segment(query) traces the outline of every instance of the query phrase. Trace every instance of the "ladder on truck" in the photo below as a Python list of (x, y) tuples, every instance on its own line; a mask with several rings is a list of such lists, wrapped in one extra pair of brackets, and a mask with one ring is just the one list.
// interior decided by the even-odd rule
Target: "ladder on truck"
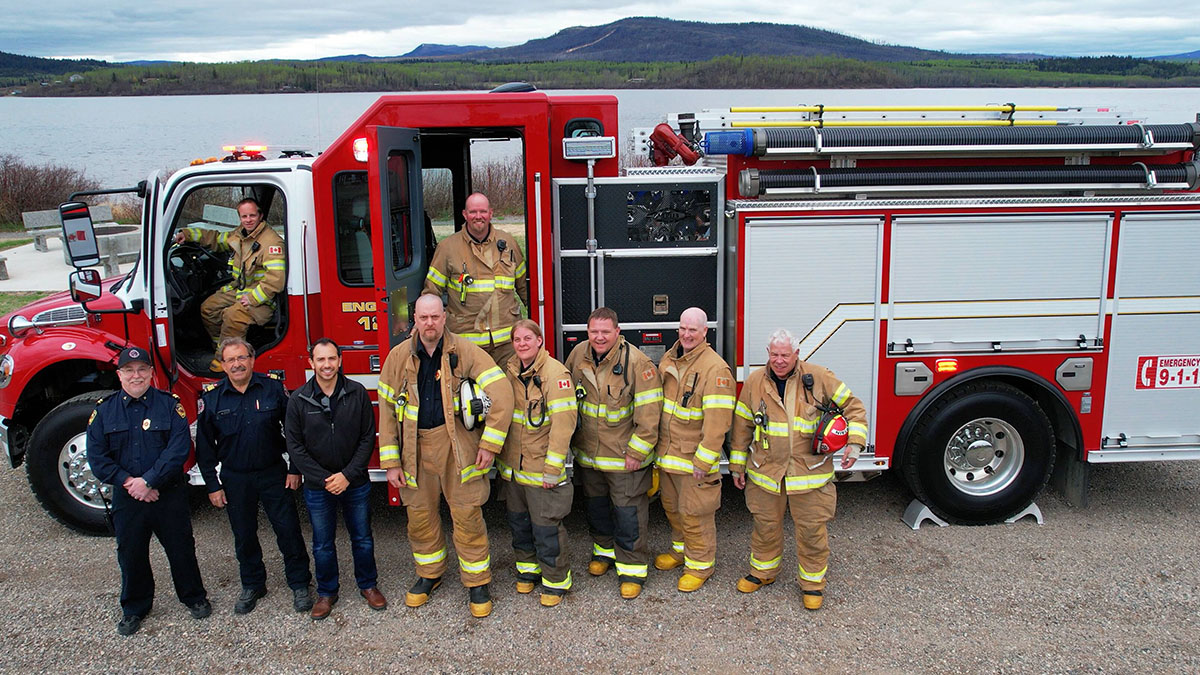
[[(739, 169), (738, 193), (747, 198), (806, 198), (851, 195), (860, 198), (874, 195), (979, 193), (996, 194), (1104, 193), (1157, 192), (1197, 189), (1200, 168), (1193, 151), (1200, 146), (1200, 123), (1143, 125), (1112, 108), (995, 105), (975, 106), (813, 106), (733, 108), (671, 115), (669, 124), (703, 156), (704, 165)], [(1003, 158), (991, 166), (959, 159), (983, 156)], [(1127, 160), (1092, 163), (1093, 157), (1125, 156)], [(1153, 158), (1174, 154), (1162, 163), (1154, 163)], [(912, 163), (900, 166), (893, 158), (905, 158)], [(787, 164), (771, 165), (772, 160), (790, 160)]]

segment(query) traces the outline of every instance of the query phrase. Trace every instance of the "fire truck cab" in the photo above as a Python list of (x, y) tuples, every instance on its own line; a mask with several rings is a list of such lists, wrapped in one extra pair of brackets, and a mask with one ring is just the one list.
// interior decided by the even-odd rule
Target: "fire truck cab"
[[(142, 250), (132, 272), (100, 283), (95, 272), (76, 272), (68, 294), (49, 297), (10, 315), (0, 352), (0, 441), (14, 467), (24, 460), (34, 492), (54, 518), (84, 532), (103, 531), (103, 490), (87, 467), (84, 429), (97, 397), (116, 388), (115, 359), (126, 344), (148, 347), (155, 356), (156, 386), (176, 392), (193, 419), (213, 349), (198, 316), (200, 302), (225, 282), (228, 265), (223, 255), (173, 239), (183, 227), (236, 228), (236, 202), (252, 195), (285, 243), (287, 282), (271, 321), (247, 334), (259, 353), (256, 369), (278, 373), (292, 390), (309, 378), (307, 346), (325, 336), (344, 346), (344, 372), (373, 390), (388, 350), (405, 337), (436, 241), (426, 205), (434, 179), (448, 183), (456, 229), (482, 145), (500, 141), (519, 147), (531, 318), (544, 327), (549, 351), (561, 357), (586, 334), (586, 315), (601, 304), (618, 310), (624, 337), (656, 360), (672, 344), (680, 311), (698, 305), (710, 316), (710, 340), (741, 381), (765, 362), (767, 335), (781, 326), (800, 336), (800, 358), (831, 368), (865, 402), (870, 416), (870, 447), (843, 480), (898, 468), (916, 496), (942, 518), (961, 523), (999, 522), (1027, 508), (1058, 466), (1071, 496), (1083, 500), (1088, 462), (1200, 458), (1200, 427), (1187, 411), (1200, 409), (1200, 264), (1200, 198), (1196, 193), (1200, 125), (1067, 124), (1042, 108), (1023, 118), (1010, 103), (959, 124), (958, 112), (886, 126), (827, 107), (727, 110), (675, 116), (643, 138), (659, 164), (678, 154), (697, 165), (620, 169), (617, 98), (503, 92), (383, 96), (316, 158), (295, 152), (274, 160), (242, 147), (224, 161), (193, 166), (132, 188), (144, 197)], [(63, 230), (70, 241), (87, 210), (65, 207)]]

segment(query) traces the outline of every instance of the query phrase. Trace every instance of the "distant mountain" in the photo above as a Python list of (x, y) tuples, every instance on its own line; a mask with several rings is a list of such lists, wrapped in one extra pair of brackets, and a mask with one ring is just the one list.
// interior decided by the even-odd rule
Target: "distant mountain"
[(316, 61), (327, 62), (370, 62), (383, 60), (392, 58), (394, 57), (377, 57), (364, 54), (353, 54), (351, 55), (341, 55), (316, 59)]
[(492, 49), (485, 46), (475, 45), (470, 45), (464, 46), (423, 43), (411, 51), (402, 56), (406, 58), (427, 58), (457, 55), (472, 52), (486, 51)]
[(179, 63), (178, 61), (166, 60), (135, 60), (133, 61), (122, 62), (114, 65), (145, 66), (168, 65), (170, 64)]
[(47, 75), (60, 75), (70, 73), (75, 73), (110, 66), (107, 62), (95, 60), (53, 59), (19, 55), (4, 52), (0, 52), (0, 78), (20, 78), (35, 79)]
[(1200, 60), (1200, 50), (1190, 52), (1172, 55), (1168, 55), (1147, 57), (1152, 60)]
[(539, 61), (586, 60), (628, 62), (647, 61), (705, 61), (721, 56), (757, 55), (832, 56), (887, 62), (949, 58), (955, 56), (946, 52), (875, 43), (833, 32), (804, 26), (755, 22), (719, 24), (636, 16), (600, 26), (584, 26), (567, 28), (549, 37), (532, 40), (517, 46), (460, 53), (452, 57), (480, 61)]

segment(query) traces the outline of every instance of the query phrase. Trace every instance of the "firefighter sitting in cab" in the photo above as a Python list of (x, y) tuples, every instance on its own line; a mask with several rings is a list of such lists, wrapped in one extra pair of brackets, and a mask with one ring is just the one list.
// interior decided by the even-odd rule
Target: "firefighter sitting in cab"
[(746, 504), (753, 517), (749, 574), (738, 581), (737, 590), (749, 594), (775, 581), (781, 562), (783, 542), (782, 520), (786, 509), (790, 507), (795, 529), (798, 576), (805, 608), (814, 611), (822, 606), (829, 553), (827, 523), (833, 519), (836, 506), (833, 452), (846, 447), (840, 468), (853, 466), (867, 440), (866, 408), (830, 370), (799, 360), (798, 341), (787, 329), (777, 329), (768, 339), (768, 365), (753, 372), (744, 384), (734, 412), (729, 469), (738, 488), (745, 490)]
[[(223, 339), (233, 337), (244, 338), (250, 325), (263, 325), (272, 319), (276, 308), (276, 295), (285, 288), (286, 270), (283, 239), (266, 222), (259, 202), (253, 198), (244, 198), (236, 205), (241, 226), (227, 232), (191, 227), (183, 229), (175, 235), (175, 243), (195, 242), (211, 250), (233, 252), (228, 262), (232, 279), (202, 302), (200, 312), (204, 325), (215, 346)], [(218, 349), (209, 367), (213, 373), (223, 373)]]

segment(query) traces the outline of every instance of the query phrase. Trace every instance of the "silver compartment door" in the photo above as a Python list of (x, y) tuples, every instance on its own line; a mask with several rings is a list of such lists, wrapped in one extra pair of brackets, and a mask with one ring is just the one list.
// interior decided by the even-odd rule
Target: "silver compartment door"
[(1089, 461), (1100, 462), (1200, 458), (1200, 213), (1138, 214), (1125, 216), (1121, 221), (1103, 421), (1101, 450), (1089, 452)]
[(1081, 341), (1087, 349), (1098, 349), (1103, 327), (1105, 286), (1112, 217), (1104, 213), (1084, 215), (896, 217), (892, 227), (888, 329), (889, 354), (940, 354), (1080, 350)]
[(829, 368), (846, 383), (867, 408), (874, 442), (874, 388), (877, 360), (879, 276), (883, 222), (879, 217), (859, 218), (807, 218), (761, 219), (747, 218), (745, 228), (745, 276), (743, 283), (744, 325), (742, 329), (744, 356), (735, 375), (743, 382), (752, 370), (765, 365), (768, 337), (776, 328), (787, 328), (801, 339), (800, 358)]

